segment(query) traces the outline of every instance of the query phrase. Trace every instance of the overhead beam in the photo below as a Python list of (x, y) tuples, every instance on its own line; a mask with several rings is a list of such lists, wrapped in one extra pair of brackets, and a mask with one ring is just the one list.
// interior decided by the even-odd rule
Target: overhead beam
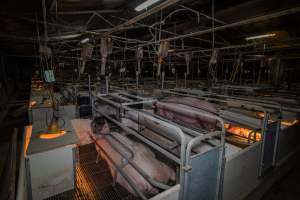
[[(140, 25), (140, 26), (152, 29), (152, 30), (161, 31), (161, 32), (173, 35), (179, 35), (179, 34), (169, 31), (165, 29), (161, 29), (161, 30), (158, 28), (154, 28), (156, 27), (148, 25), (138, 22), (134, 24), (139, 25)], [(210, 43), (212, 42), (209, 40), (204, 39), (195, 37), (191, 37), (191, 39), (192, 39), (205, 42)], [(127, 21), (123, 18), (122, 18), (115, 16), (110, 16), (116, 18), (123, 21)], [(217, 42), (217, 43), (222, 44), (223, 44), (225, 43), (221, 43)]]
[(114, 27), (111, 31), (109, 31), (104, 35), (109, 35), (115, 32), (117, 32), (124, 29), (126, 27), (132, 25), (141, 20), (158, 12), (180, 1), (181, 0), (167, 0), (150, 9), (135, 17), (134, 17), (123, 23)]
[(300, 12), (300, 7), (294, 7), (296, 8), (292, 8), (277, 12), (269, 14), (264, 15), (257, 17), (247, 19), (236, 22), (231, 23), (224, 25), (218, 26), (216, 27), (198, 31), (183, 35), (171, 37), (170, 38), (162, 39), (159, 41), (147, 43), (146, 45), (162, 42), (160, 41), (173, 41), (183, 39), (185, 38), (197, 36), (213, 32), (214, 31), (219, 31), (224, 30), (230, 28), (238, 27), (240, 26), (247, 25), (260, 22), (288, 15), (293, 14)]
[(74, 11), (60, 11), (59, 10), (58, 15), (79, 15), (92, 14), (96, 12), (100, 14), (104, 14), (119, 13), (124, 11), (120, 9), (121, 10), (90, 10)]
[[(99, 35), (100, 33), (92, 31), (84, 30), (80, 28), (77, 28), (73, 26), (68, 25), (64, 25), (50, 22), (46, 22), (47, 25), (56, 27), (61, 28), (77, 31), (82, 32), (89, 34)], [(25, 17), (20, 17), (20, 19), (28, 21), (34, 23), (44, 24), (45, 23), (44, 21), (36, 20), (31, 18)]]
[[(74, 26), (60, 24), (49, 22), (45, 22), (50, 26), (67, 29), (72, 30), (72, 32), (67, 32), (72, 34), (80, 32), (81, 33), (83, 33), (95, 35), (101, 35), (101, 31), (103, 35), (106, 32), (110, 31), (114, 28), (108, 28), (93, 30), (85, 30), (81, 28), (78, 28)], [(30, 22), (35, 23), (43, 24), (45, 23), (44, 21), (36, 20), (31, 18), (25, 17), (20, 17), (19, 19), (25, 20)], [(130, 27), (124, 27), (120, 30), (126, 30), (136, 28), (141, 28), (138, 26), (132, 26)]]

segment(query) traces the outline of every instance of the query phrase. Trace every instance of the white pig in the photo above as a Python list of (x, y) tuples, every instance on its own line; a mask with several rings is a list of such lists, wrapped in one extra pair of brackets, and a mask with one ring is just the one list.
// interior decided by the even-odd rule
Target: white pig
[(116, 148), (123, 153), (152, 179), (158, 182), (167, 184), (170, 181), (175, 181), (175, 171), (165, 164), (157, 159), (152, 151), (148, 147), (141, 143), (135, 142), (124, 136), (119, 133), (114, 132), (110, 132), (106, 122), (102, 130), (97, 129), (99, 134), (93, 134), (92, 138), (96, 143), (96, 148), (99, 153), (104, 160), (108, 163), (111, 175), (116, 178), (116, 182), (117, 182), (125, 188), (132, 194), (136, 195), (135, 191), (131, 188), (127, 181), (123, 178), (121, 174), (117, 172), (114, 166), (111, 162), (103, 152), (104, 151), (118, 166), (122, 166), (123, 172), (133, 181), (140, 191), (141, 191), (146, 195), (153, 195), (158, 194), (159, 190), (148, 182), (137, 170), (128, 163), (126, 161), (122, 155), (114, 148)]

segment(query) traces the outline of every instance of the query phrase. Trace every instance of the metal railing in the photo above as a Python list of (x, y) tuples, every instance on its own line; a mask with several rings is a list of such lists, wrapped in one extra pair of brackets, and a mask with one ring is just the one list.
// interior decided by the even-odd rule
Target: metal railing
[[(97, 96), (93, 95), (93, 103), (98, 100), (117, 108), (121, 112), (123, 116), (164, 137), (174, 141), (181, 146), (179, 155), (175, 155), (168, 150), (162, 147), (141, 134), (138, 130), (134, 130), (121, 123), (121, 122), (98, 109), (94, 103), (93, 106), (94, 113), (98, 113), (110, 121), (117, 125), (124, 131), (134, 136), (166, 157), (179, 165), (179, 169), (180, 199), (184, 199), (184, 194), (186, 190), (185, 185), (187, 178), (185, 177), (189, 162), (191, 158), (191, 149), (206, 139), (220, 137), (220, 144), (216, 146), (221, 148), (220, 157), (219, 164), (220, 162), (219, 169), (218, 187), (216, 191), (220, 192), (222, 183), (221, 182), (225, 153), (224, 149), (225, 143), (225, 134), (224, 121), (219, 117), (211, 114), (188, 110), (188, 112), (215, 120), (221, 124), (221, 131), (205, 134), (205, 135), (189, 129), (184, 126), (184, 131), (190, 133), (196, 137), (188, 142), (185, 134), (182, 129), (183, 127), (169, 120), (164, 119), (158, 115), (152, 114), (129, 107), (129, 105), (147, 104), (155, 102), (153, 99), (137, 98), (133, 95), (130, 96), (137, 100), (123, 103), (115, 102), (108, 97), (111, 95), (105, 95)], [(161, 189), (169, 189), (170, 186), (156, 182), (148, 177), (145, 172), (136, 165), (130, 158), (120, 151), (116, 150), (121, 155), (126, 158), (131, 165), (135, 169), (152, 185)], [(126, 179), (129, 185), (133, 188), (138, 189), (130, 180), (129, 176)], [(139, 191), (134, 191), (143, 199), (146, 197)], [(122, 171), (121, 167), (116, 167), (116, 169)], [(197, 155), (201, 155), (203, 153), (196, 153)], [(118, 96), (114, 95), (112, 96), (116, 97)], [(185, 157), (189, 155), (189, 158)]]

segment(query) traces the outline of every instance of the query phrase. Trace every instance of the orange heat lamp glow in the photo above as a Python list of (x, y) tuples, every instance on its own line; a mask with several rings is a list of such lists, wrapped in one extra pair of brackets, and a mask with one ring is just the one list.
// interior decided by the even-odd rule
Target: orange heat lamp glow
[(37, 103), (37, 101), (30, 101), (29, 108), (30, 108), (34, 107)]
[[(288, 126), (292, 126), (299, 122), (297, 119), (293, 120), (292, 122), (288, 121), (281, 121), (281, 125)], [(264, 118), (264, 113), (258, 113), (258, 115), (260, 118)], [(269, 120), (271, 122), (275, 122), (273, 120)]]
[(48, 127), (48, 131), (44, 133), (40, 134), (40, 138), (43, 139), (54, 139), (62, 136), (67, 132), (64, 130), (60, 130), (59, 127), (58, 120), (53, 120), (51, 124)]
[(66, 131), (64, 130), (57, 130), (59, 131), (52, 132), (48, 132), (42, 133), (39, 135), (40, 139), (54, 139), (62, 136), (66, 134)]
[(298, 124), (298, 120), (295, 120), (291, 122), (286, 121), (282, 121), (281, 124), (285, 126), (292, 126), (296, 124), (297, 122)]
[(32, 127), (30, 124), (29, 126), (25, 126), (25, 136), (24, 151), (24, 156), (25, 156), (29, 145), (32, 133)]
[(260, 118), (264, 118), (264, 113), (258, 113), (258, 115)]
[(258, 131), (255, 138), (255, 134), (253, 130), (249, 129), (236, 126), (231, 125), (229, 124), (225, 124), (225, 127), (229, 133), (240, 136), (246, 138), (252, 137), (250, 138), (251, 140), (260, 141), (261, 139), (261, 135)]

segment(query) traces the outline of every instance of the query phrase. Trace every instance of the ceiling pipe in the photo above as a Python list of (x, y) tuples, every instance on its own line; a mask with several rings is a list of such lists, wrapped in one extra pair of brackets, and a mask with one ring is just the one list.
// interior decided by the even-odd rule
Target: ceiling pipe
[(171, 37), (170, 38), (162, 39), (158, 41), (150, 42), (144, 45), (149, 45), (157, 43), (159, 43), (162, 41), (171, 41), (183, 39), (188, 37), (192, 37), (201, 35), (213, 32), (214, 31), (218, 31), (236, 27), (255, 23), (272, 19), (287, 15), (294, 14), (300, 12), (300, 7), (296, 7), (294, 8), (288, 9), (281, 11), (252, 18), (239, 21), (216, 27), (198, 31), (183, 35)]
[(58, 15), (79, 15), (92, 14), (96, 12), (96, 13), (103, 14), (119, 13), (124, 11), (120, 9), (121, 10), (90, 10), (74, 11), (60, 11), (59, 10)]
[[(214, 17), (212, 17), (208, 15), (207, 15), (204, 13), (197, 11), (198, 14), (205, 17), (206, 18), (210, 20), (212, 20), (221, 24), (227, 24), (225, 22)], [(186, 9), (190, 10), (194, 12), (194, 10), (188, 7), (181, 5), (180, 6)]]
[[(82, 33), (90, 34), (95, 35), (100, 35), (105, 32), (110, 31), (113, 29), (111, 28), (100, 29), (94, 30), (84, 30), (80, 28), (77, 28), (73, 26), (64, 25), (50, 22), (47, 22), (47, 25), (56, 27), (61, 28), (72, 30), (74, 31), (69, 32), (65, 32), (60, 35), (70, 34), (74, 34), (79, 32)], [(36, 20), (26, 17), (21, 17), (18, 19), (20, 19), (34, 23), (44, 24), (44, 21)], [(136, 28), (140, 28), (140, 26), (131, 26), (129, 27), (123, 27), (122, 30), (126, 30)], [(55, 36), (54, 34), (53, 36)]]
[(167, 0), (154, 7), (131, 19), (130, 19), (124, 23), (116, 26), (111, 30), (105, 33), (105, 35), (109, 35), (115, 32), (117, 32), (121, 30), (125, 27), (129, 26), (143, 19), (160, 11), (180, 1), (181, 0)]
[[(145, 28), (149, 28), (153, 30), (160, 31), (160, 29), (156, 28), (152, 26), (137, 22), (136, 24), (135, 22), (135, 24)], [(211, 41), (209, 40), (204, 39), (195, 37), (190, 37), (190, 39), (192, 39), (204, 42), (211, 43)], [(163, 33), (167, 33), (168, 34), (177, 36), (181, 34), (178, 34), (167, 30), (163, 30), (162, 28), (161, 32)], [(111, 16), (111, 17), (116, 18), (123, 21), (127, 21), (126, 19), (115, 16)], [(216, 42), (219, 44), (223, 44), (225, 43)]]
[[(222, 51), (224, 51), (234, 49), (241, 49), (253, 47), (255, 46), (255, 50), (243, 52), (243, 54), (247, 54), (263, 52), (267, 52), (280, 50), (293, 49), (299, 49), (300, 47), (300, 43), (294, 44), (293, 46), (287, 47), (283, 47), (274, 45), (266, 48), (262, 47), (261, 48), (257, 48), (257, 44), (252, 43), (250, 44), (244, 44), (227, 46), (225, 47), (215, 48), (215, 50)], [(206, 49), (204, 50), (190, 50), (193, 54), (200, 53), (207, 53), (213, 51), (213, 49)], [(235, 52), (230, 51), (230, 53), (222, 53), (222, 55), (235, 55)], [(175, 54), (171, 54), (170, 56), (175, 55), (179, 53), (184, 53), (189, 51), (182, 51), (180, 52), (176, 52)], [(201, 56), (201, 58), (210, 57), (211, 57), (211, 54), (209, 54)]]
[[(59, 24), (50, 22), (46, 22), (47, 25), (54, 26), (56, 27), (68, 29), (81, 32), (87, 33), (89, 34), (100, 35), (100, 33), (99, 32), (84, 30), (80, 29), (82, 28), (77, 28), (73, 26)], [(35, 23), (43, 24), (45, 23), (44, 21), (36, 20), (26, 17), (20, 17), (20, 19)]]

